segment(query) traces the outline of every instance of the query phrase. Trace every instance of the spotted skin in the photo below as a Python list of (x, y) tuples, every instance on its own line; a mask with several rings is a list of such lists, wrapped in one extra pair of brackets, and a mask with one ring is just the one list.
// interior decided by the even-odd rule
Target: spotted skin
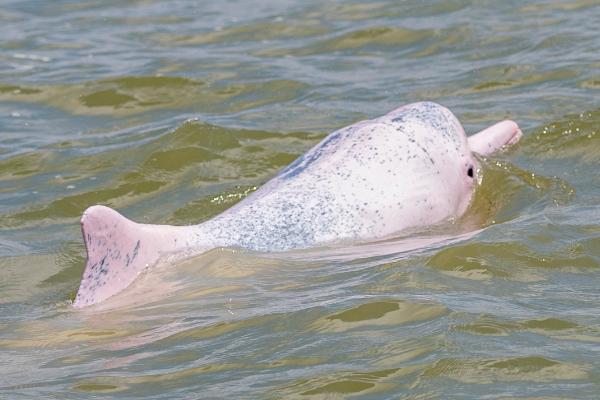
[[(435, 103), (421, 102), (404, 106), (373, 120), (362, 121), (334, 132), (241, 202), (210, 220), (199, 225), (183, 227), (136, 224), (107, 207), (95, 206), (87, 210), (82, 218), (82, 229), (88, 255), (88, 261), (74, 305), (80, 307), (100, 302), (127, 287), (143, 269), (157, 261), (161, 256), (177, 254), (182, 258), (218, 247), (237, 247), (260, 251), (281, 251), (304, 248), (344, 241), (362, 241), (376, 239), (411, 228), (436, 224), (461, 215), (467, 208), (476, 186), (478, 165), (461, 124), (449, 110)], [(520, 139), (518, 127), (513, 122), (476, 134), (472, 144), (484, 154), (489, 154)]]
[(457, 216), (463, 212), (467, 205), (474, 187), (473, 178), (467, 176), (467, 169), (477, 164), (469, 149), (464, 131), (450, 111), (434, 103), (418, 103), (395, 111), (375, 120), (361, 122), (334, 132), (243, 202), (199, 227), (198, 241), (209, 233), (223, 246), (235, 246), (262, 251), (277, 251), (308, 247), (340, 240), (366, 240), (381, 237), (407, 228), (439, 222)]

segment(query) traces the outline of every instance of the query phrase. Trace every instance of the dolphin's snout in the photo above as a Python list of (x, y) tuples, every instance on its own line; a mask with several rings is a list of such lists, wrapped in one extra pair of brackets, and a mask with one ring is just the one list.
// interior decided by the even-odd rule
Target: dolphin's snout
[(468, 141), (471, 151), (484, 156), (487, 156), (517, 143), (523, 135), (522, 131), (514, 121), (510, 120), (504, 120), (493, 125), (469, 137)]

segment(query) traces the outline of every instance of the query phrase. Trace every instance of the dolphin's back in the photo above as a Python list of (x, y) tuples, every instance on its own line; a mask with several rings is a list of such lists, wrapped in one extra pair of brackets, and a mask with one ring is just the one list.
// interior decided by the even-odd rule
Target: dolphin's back
[[(199, 227), (201, 237), (211, 236), (224, 246), (233, 246), (262, 251), (275, 251), (309, 247), (329, 242), (365, 240), (382, 237), (425, 222), (436, 223), (452, 215), (452, 205), (439, 205), (445, 196), (432, 196), (432, 187), (438, 186), (443, 191), (442, 171), (447, 165), (442, 161), (449, 151), (469, 151), (459, 148), (467, 143), (460, 140), (461, 133), (447, 119), (448, 110), (433, 103), (418, 103), (374, 120), (363, 121), (334, 132), (287, 167), (257, 191), (230, 209)], [(438, 148), (444, 134), (451, 150), (445, 149), (443, 157), (439, 156)], [(427, 210), (427, 216), (418, 210)]]

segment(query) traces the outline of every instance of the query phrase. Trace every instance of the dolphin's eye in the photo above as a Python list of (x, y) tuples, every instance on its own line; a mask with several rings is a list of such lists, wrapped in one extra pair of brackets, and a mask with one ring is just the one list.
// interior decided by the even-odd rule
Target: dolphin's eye
[(473, 178), (474, 174), (473, 168), (474, 167), (470, 166), (467, 171), (467, 175), (472, 178)]

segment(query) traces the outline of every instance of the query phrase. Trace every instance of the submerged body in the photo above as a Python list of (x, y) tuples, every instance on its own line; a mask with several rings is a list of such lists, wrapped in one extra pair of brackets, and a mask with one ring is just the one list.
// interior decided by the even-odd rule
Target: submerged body
[(97, 303), (119, 292), (129, 285), (142, 270), (164, 256), (177, 253), (181, 258), (201, 253), (215, 247), (237, 247), (262, 251), (279, 251), (304, 248), (341, 241), (363, 241), (376, 239), (411, 228), (436, 224), (462, 215), (468, 207), (477, 184), (478, 164), (472, 152), (487, 155), (519, 140), (521, 132), (513, 121), (503, 121), (467, 139), (461, 124), (449, 110), (435, 103), (423, 102), (401, 107), (379, 118), (360, 122), (332, 133), (254, 193), (228, 210), (199, 225), (180, 227), (138, 224), (123, 217), (114, 210), (101, 206), (90, 207), (83, 215), (81, 223), (88, 256), (87, 264), (74, 305), (79, 307)]

